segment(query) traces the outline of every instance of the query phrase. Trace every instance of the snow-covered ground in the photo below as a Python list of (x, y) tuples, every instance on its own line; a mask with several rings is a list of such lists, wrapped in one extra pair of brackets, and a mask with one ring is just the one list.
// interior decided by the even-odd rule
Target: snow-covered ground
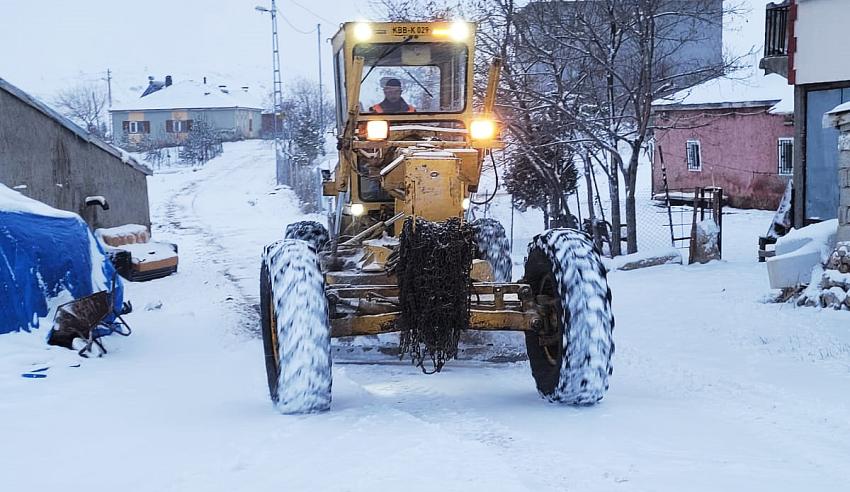
[[(771, 213), (732, 210), (724, 218), (724, 261), (694, 266), (669, 265), (610, 275), (616, 320), (614, 370), (609, 393), (598, 406), (578, 408), (554, 406), (538, 398), (526, 362), (499, 364), (452, 360), (439, 375), (425, 376), (406, 361), (390, 358), (334, 363), (333, 409), (327, 414), (292, 417), (277, 414), (268, 400), (256, 309), (259, 259), (263, 244), (281, 236), (286, 223), (301, 217), (288, 190), (274, 188), (272, 151), (263, 141), (226, 144), (224, 154), (200, 169), (152, 176), (150, 186), (155, 238), (180, 244), (180, 272), (168, 278), (126, 286), (137, 311), (126, 318), (135, 330), (131, 338), (107, 340), (108, 355), (101, 359), (79, 360), (73, 352), (43, 345), (43, 333), (0, 335), (0, 490), (218, 491), (312, 490), (536, 490), (691, 490), (845, 490), (850, 477), (850, 313), (770, 304), (765, 266), (756, 262), (756, 237), (766, 229)], [(540, 224), (538, 215), (526, 214), (515, 217), (515, 259)], [(45, 379), (22, 378), (21, 373), (44, 367)]]

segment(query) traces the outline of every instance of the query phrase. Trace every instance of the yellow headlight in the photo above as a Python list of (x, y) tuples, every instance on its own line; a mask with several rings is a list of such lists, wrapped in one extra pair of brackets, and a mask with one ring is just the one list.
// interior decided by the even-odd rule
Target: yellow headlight
[(470, 126), (470, 135), (473, 140), (488, 140), (493, 139), (496, 135), (496, 125), (494, 120), (489, 119), (473, 120)]
[(356, 40), (361, 41), (365, 41), (371, 38), (372, 34), (372, 30), (370, 25), (365, 23), (359, 23), (354, 26), (354, 35)]
[(388, 135), (388, 122), (383, 120), (371, 120), (373, 121), (368, 121), (366, 126), (367, 140), (374, 141), (387, 139)]
[(356, 217), (362, 216), (365, 211), (364, 205), (359, 203), (353, 203), (355, 204), (351, 204), (350, 209), (352, 215)]

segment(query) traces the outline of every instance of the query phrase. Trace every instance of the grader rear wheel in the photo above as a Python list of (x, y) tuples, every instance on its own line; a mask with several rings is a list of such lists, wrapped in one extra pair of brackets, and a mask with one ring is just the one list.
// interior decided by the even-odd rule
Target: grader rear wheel
[(611, 310), (611, 295), (600, 256), (587, 235), (571, 229), (553, 229), (535, 237), (530, 245), (524, 279), (539, 299), (547, 298), (551, 300), (552, 317), (558, 328), (558, 336), (548, 342), (532, 332), (526, 332), (526, 346), (533, 376), (540, 394), (549, 401), (569, 404), (590, 405), (601, 400), (608, 388), (608, 378), (612, 371), (611, 360), (614, 350), (612, 335), (614, 320)]
[(261, 318), (267, 376), (270, 396), (277, 409), (283, 414), (295, 414), (325, 411), (330, 408), (332, 378), (331, 373), (330, 328), (324, 282), (315, 250), (303, 240), (285, 239), (267, 247), (264, 254), (261, 272)]
[(495, 282), (510, 282), (512, 275), (512, 264), (510, 246), (505, 230), (499, 221), (489, 218), (479, 218), (470, 223), (474, 232), (474, 241), (476, 245), (476, 258), (488, 261), (492, 265)]

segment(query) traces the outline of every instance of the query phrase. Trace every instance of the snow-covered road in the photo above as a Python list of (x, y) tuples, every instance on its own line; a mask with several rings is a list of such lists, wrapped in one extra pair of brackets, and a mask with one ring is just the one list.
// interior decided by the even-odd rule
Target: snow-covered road
[[(274, 190), (272, 152), (263, 141), (227, 144), (224, 155), (200, 170), (155, 175), (150, 181), (156, 239), (176, 241), (180, 247), (180, 272), (172, 277), (126, 287), (137, 311), (127, 318), (136, 331), (129, 339), (108, 340), (108, 357), (81, 361), (66, 350), (43, 347), (41, 333), (0, 336), (0, 490), (221, 491), (501, 490), (512, 491), (846, 490), (850, 476), (850, 314), (766, 303), (766, 271), (753, 259), (757, 235), (765, 226), (767, 214), (741, 211), (723, 218), (727, 261), (700, 266), (667, 266), (610, 275), (616, 320), (614, 370), (609, 393), (599, 406), (580, 408), (554, 406), (538, 399), (526, 362), (499, 364), (454, 360), (438, 375), (426, 376), (407, 362), (388, 358), (334, 364), (333, 410), (323, 415), (279, 416), (268, 401), (256, 310), (259, 256), (264, 244), (281, 236), (285, 224), (300, 216), (288, 190)], [(21, 372), (49, 365), (45, 379), (21, 379)]]

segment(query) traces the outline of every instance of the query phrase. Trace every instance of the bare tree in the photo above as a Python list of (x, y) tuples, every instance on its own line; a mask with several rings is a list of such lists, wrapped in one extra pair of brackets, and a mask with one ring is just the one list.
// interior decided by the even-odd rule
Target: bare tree
[[(396, 20), (427, 20), (445, 7), (448, 15), (460, 13), (479, 22), (477, 45), (481, 61), (497, 56), (504, 60), (497, 110), (507, 130), (508, 160), (513, 156), (538, 173), (541, 182), (550, 184), (552, 191), (565, 184), (563, 177), (576, 171), (565, 164), (575, 156), (591, 160), (608, 175), (612, 254), (620, 254), (621, 223), (620, 178), (625, 188), (625, 211), (628, 253), (637, 251), (637, 222), (635, 197), (639, 155), (654, 131), (652, 102), (674, 92), (729, 73), (738, 68), (743, 57), (723, 56), (720, 36), (723, 20), (742, 11), (735, 1), (710, 0), (591, 0), (518, 2), (514, 0), (468, 0), (456, 4), (432, 2), (423, 7), (410, 0), (378, 0), (388, 18)], [(476, 66), (476, 93), (481, 95), (487, 67)], [(718, 56), (692, 56), (713, 43)], [(567, 215), (566, 201), (562, 199), (555, 213)]]
[(106, 125), (105, 111), (108, 99), (106, 91), (97, 83), (82, 83), (73, 87), (60, 91), (54, 99), (53, 103), (61, 113), (93, 134), (104, 137)]

